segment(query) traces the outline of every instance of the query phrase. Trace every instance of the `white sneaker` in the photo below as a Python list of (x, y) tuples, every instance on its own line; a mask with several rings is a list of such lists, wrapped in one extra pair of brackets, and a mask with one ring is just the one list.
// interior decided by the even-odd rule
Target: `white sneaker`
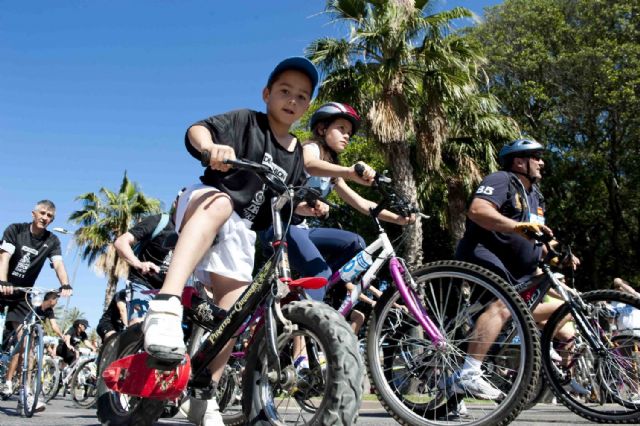
[(145, 351), (154, 357), (169, 361), (178, 361), (182, 359), (186, 351), (184, 341), (184, 335), (182, 329), (182, 318), (183, 310), (181, 302), (178, 298), (173, 297), (168, 300), (153, 300), (149, 302), (149, 308), (143, 325), (144, 339), (144, 347)]
[[(38, 400), (36, 404), (36, 406), (34, 410), (34, 413), (38, 413), (43, 411), (46, 409), (46, 405), (43, 401), (41, 396)], [(21, 397), (18, 399), (17, 410), (21, 415), (22, 413), (24, 408), (22, 403), (22, 399)], [(33, 404), (34, 397), (32, 394), (28, 394), (27, 397), (27, 402), (28, 406), (32, 406)]]
[(215, 397), (205, 402), (207, 402), (206, 410), (202, 420), (201, 426), (224, 426), (224, 422), (220, 412), (219, 407), (215, 398)]
[(500, 400), (505, 396), (504, 393), (495, 387), (484, 378), (481, 371), (472, 370), (462, 373), (456, 373), (452, 387), (455, 392), (472, 396), (479, 399), (494, 400)]
[(197, 425), (199, 424), (204, 416), (207, 406), (206, 401), (189, 396), (179, 407), (179, 411), (186, 416), (189, 421)]
[(13, 394), (13, 385), (12, 381), (5, 381), (0, 388), (0, 393), (9, 396)]

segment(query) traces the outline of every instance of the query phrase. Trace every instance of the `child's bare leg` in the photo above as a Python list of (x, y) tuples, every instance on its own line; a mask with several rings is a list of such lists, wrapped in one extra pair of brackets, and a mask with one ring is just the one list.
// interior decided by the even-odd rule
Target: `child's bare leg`
[[(213, 293), (216, 305), (224, 309), (230, 309), (247, 287), (249, 283), (210, 273), (212, 285), (210, 288)], [(209, 369), (212, 374), (212, 379), (216, 382), (218, 382), (224, 370), (224, 368), (229, 358), (236, 340), (232, 338), (223, 349), (209, 365)]]
[(181, 324), (182, 318), (182, 307), (180, 296), (185, 285), (196, 266), (211, 246), (222, 225), (226, 222), (233, 212), (232, 203), (227, 195), (208, 188), (204, 188), (193, 192), (183, 219), (179, 238), (162, 288), (154, 300), (149, 302), (149, 309), (143, 327), (145, 336), (144, 347), (147, 352), (155, 357), (172, 361), (181, 359), (186, 351)]

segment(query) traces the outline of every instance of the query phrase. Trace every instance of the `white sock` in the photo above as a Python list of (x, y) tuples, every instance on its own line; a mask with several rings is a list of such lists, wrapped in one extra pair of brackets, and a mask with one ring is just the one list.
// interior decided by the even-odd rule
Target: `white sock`
[(461, 373), (463, 374), (468, 372), (475, 371), (479, 372), (481, 371), (482, 361), (476, 359), (470, 356), (465, 357), (465, 362), (462, 368)]

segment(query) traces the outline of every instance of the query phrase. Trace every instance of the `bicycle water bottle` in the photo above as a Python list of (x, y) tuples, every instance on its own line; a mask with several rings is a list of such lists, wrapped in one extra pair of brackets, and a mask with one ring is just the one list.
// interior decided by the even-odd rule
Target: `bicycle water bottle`
[(351, 282), (359, 275), (364, 271), (373, 263), (373, 259), (371, 255), (364, 250), (362, 250), (348, 262), (340, 268), (339, 273), (341, 279), (346, 283)]

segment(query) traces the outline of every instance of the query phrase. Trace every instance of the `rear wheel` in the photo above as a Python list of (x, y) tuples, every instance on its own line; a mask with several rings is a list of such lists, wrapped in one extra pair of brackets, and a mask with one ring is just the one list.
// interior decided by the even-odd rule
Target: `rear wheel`
[[(342, 316), (325, 304), (306, 302), (291, 302), (282, 308), (283, 315), (298, 328), (291, 334), (279, 334), (277, 343), (281, 373), (279, 377), (275, 366), (270, 366), (264, 327), (260, 330), (250, 350), (243, 379), (243, 408), (249, 425), (289, 425), (296, 424), (333, 425), (351, 425), (356, 423), (362, 395), (363, 364), (359, 353), (355, 336)], [(309, 359), (309, 367), (298, 370), (294, 367), (294, 354), (292, 349), (295, 339), (304, 341)]]
[[(387, 290), (377, 303), (368, 323), (367, 344), (367, 362), (369, 377), (383, 406), (399, 423), (407, 425), (431, 425), (446, 422), (458, 424), (491, 425), (508, 424), (518, 415), (532, 394), (540, 368), (540, 352), (538, 336), (535, 325), (524, 302), (510, 286), (494, 274), (475, 265), (457, 261), (441, 261), (429, 264), (412, 274), (417, 285), (416, 290), (408, 288), (408, 295), (431, 319), (445, 339), (445, 345), (436, 347), (428, 334), (409, 312), (401, 295), (395, 288)], [(505, 394), (502, 400), (492, 403), (482, 402), (458, 389), (454, 391), (453, 383), (464, 362), (469, 342), (478, 338), (473, 336), (475, 322), (488, 306), (497, 302), (501, 303), (508, 309), (510, 317), (484, 360), (482, 367), (485, 380)]]
[[(640, 300), (625, 293), (609, 290), (597, 290), (580, 295), (587, 306), (580, 318), (574, 318), (568, 304), (562, 305), (548, 320), (542, 335), (542, 363), (550, 386), (557, 399), (575, 413), (591, 421), (606, 423), (640, 423), (640, 341), (636, 334), (638, 330), (625, 328), (619, 311), (624, 310), (632, 318), (640, 318)], [(557, 341), (556, 336), (558, 331), (570, 321), (574, 323), (575, 336), (569, 344)], [(550, 355), (551, 345), (565, 360), (561, 366), (553, 362)], [(588, 337), (596, 338), (603, 350), (597, 350), (588, 343)], [(584, 317), (591, 331), (587, 331), (577, 324)]]
[(110, 364), (116, 360), (142, 351), (143, 342), (142, 323), (130, 327), (116, 337), (109, 340), (101, 349), (97, 387), (97, 415), (102, 424), (113, 426), (122, 426), (127, 425), (144, 426), (153, 424), (163, 412), (164, 406), (163, 401), (140, 398), (118, 393), (109, 389), (102, 378), (102, 373)]
[(42, 373), (44, 350), (43, 331), (40, 324), (33, 324), (30, 333), (25, 340), (25, 356), (23, 362), (21, 399), (25, 417), (32, 417), (36, 409), (39, 400), (44, 403), (41, 396), (42, 384)]

